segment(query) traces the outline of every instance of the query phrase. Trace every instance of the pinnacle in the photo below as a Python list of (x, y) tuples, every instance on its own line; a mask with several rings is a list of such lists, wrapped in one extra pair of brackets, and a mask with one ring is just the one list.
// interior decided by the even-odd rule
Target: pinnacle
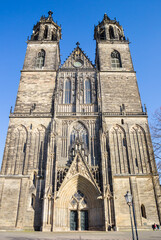
[(104, 16), (104, 20), (110, 20), (110, 19), (105, 12)]

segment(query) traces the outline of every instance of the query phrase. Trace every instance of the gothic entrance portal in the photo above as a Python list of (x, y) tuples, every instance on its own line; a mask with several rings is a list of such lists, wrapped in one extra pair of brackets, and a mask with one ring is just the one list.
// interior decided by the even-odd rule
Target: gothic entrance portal
[(72, 208), (72, 210), (70, 210), (70, 229), (71, 231), (75, 231), (77, 230), (81, 231), (88, 230), (88, 218), (87, 201), (86, 202), (85, 198), (84, 194), (79, 191), (77, 191), (72, 197), (70, 204), (70, 209)]
[[(103, 204), (102, 199), (99, 199), (100, 193), (96, 185), (85, 177), (77, 173), (75, 176), (70, 177), (70, 168), (65, 179), (60, 188), (58, 192), (53, 211), (54, 211), (53, 227), (53, 231), (84, 231), (88, 230), (92, 231), (99, 230), (103, 230), (104, 223), (103, 220)], [(72, 166), (71, 171), (76, 166), (74, 161)], [(85, 173), (85, 165), (84, 170)], [(78, 162), (81, 163), (81, 161)], [(72, 173), (73, 175), (73, 170)]]

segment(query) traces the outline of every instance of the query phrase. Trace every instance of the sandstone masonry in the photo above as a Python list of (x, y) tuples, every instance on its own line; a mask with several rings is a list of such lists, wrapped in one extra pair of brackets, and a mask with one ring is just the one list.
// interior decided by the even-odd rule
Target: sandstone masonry
[(10, 119), (0, 177), (0, 229), (30, 229), (46, 231), (99, 230), (121, 229), (130, 228), (130, 218), (128, 208), (124, 196), (128, 190), (132, 193), (135, 214), (138, 228), (142, 229), (151, 228), (152, 223), (161, 224), (161, 193), (148, 124), (146, 109), (143, 111), (137, 83), (136, 75), (133, 66), (129, 46), (129, 41), (125, 38), (122, 26), (116, 20), (112, 20), (105, 14), (103, 20), (95, 28), (94, 37), (96, 41), (96, 52), (95, 65), (89, 60), (78, 44), (64, 64), (60, 66), (60, 57), (59, 42), (61, 38), (61, 29), (53, 20), (51, 10), (48, 17), (41, 17), (40, 21), (34, 26), (31, 38), (27, 44), (27, 49), (19, 86), (14, 112), (10, 114)]

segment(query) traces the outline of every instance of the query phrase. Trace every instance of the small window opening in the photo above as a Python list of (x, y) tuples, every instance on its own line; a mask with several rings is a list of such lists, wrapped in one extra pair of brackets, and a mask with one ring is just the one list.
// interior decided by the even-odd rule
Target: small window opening
[(147, 218), (146, 213), (145, 207), (142, 203), (141, 208), (141, 213), (143, 218)]
[(137, 168), (138, 166), (138, 161), (136, 157), (135, 159), (135, 164)]
[(36, 198), (34, 194), (32, 194), (31, 201), (31, 205), (34, 210), (35, 210), (35, 206)]
[(33, 184), (36, 188), (36, 184), (37, 176), (36, 172), (34, 172), (33, 180)]
[(121, 120), (121, 124), (124, 124), (124, 120), (122, 118)]
[(26, 143), (24, 143), (23, 153), (24, 152), (25, 154), (26, 150)]
[(126, 146), (126, 140), (124, 136), (123, 141), (123, 146)]

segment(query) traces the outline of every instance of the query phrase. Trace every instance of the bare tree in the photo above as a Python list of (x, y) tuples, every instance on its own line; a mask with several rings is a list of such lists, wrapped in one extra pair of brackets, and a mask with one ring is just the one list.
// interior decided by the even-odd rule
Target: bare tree
[(151, 126), (152, 140), (154, 152), (155, 157), (157, 164), (158, 172), (161, 180), (161, 106), (160, 109), (156, 110), (153, 116), (153, 118)]

